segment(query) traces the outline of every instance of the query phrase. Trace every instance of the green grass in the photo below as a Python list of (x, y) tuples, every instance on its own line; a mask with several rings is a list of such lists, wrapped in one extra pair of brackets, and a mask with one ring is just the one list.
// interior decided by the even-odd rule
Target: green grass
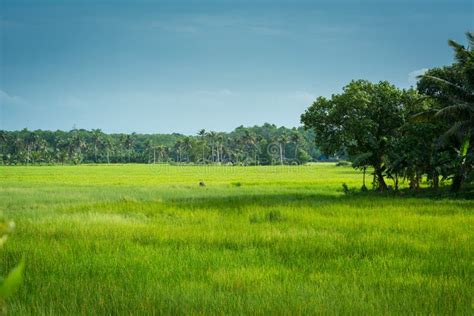
[[(354, 188), (361, 187), (361, 174), (347, 167), (335, 167), (332, 163), (298, 167), (224, 167), (147, 165), (0, 167), (0, 209), (6, 217), (15, 220), (17, 227), (0, 255), (3, 274), (24, 256), (26, 260), (25, 279), (20, 291), (7, 302), (10, 314), (188, 314), (193, 313), (232, 314), (395, 313), (473, 314), (473, 272), (474, 200), (387, 196), (376, 194), (343, 194), (341, 184)], [(199, 187), (199, 181), (205, 181), (206, 187)]]

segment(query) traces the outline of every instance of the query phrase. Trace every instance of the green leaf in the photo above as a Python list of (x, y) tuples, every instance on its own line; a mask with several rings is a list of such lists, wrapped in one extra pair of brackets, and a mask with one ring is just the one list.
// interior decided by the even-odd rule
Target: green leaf
[(0, 287), (0, 298), (2, 299), (6, 299), (17, 291), (23, 279), (24, 264), (24, 260), (22, 259), (18, 265), (16, 267), (12, 269), (8, 275), (3, 281), (3, 282)]
[(467, 155), (469, 147), (470, 141), (470, 135), (467, 135), (465, 138), (463, 143), (462, 144), (460, 152), (461, 157), (465, 157)]

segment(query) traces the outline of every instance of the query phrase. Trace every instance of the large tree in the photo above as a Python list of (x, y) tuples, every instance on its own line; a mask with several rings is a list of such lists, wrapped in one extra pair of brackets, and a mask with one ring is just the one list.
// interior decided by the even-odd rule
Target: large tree
[(374, 185), (382, 191), (388, 189), (383, 176), (386, 170), (385, 157), (389, 149), (389, 145), (397, 135), (397, 130), (404, 122), (404, 106), (403, 99), (404, 91), (398, 89), (386, 81), (375, 83), (363, 80), (357, 80), (350, 83), (344, 88), (342, 94), (335, 94), (330, 98), (319, 97), (306, 111), (301, 118), (302, 123), (308, 128), (313, 129), (316, 135), (315, 141), (324, 153), (331, 155), (338, 153), (343, 148), (352, 158), (358, 158), (360, 165), (374, 167)]

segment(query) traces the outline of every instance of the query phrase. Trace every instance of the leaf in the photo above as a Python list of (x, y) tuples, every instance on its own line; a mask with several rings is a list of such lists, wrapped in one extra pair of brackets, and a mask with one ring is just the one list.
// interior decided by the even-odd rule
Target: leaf
[(373, 153), (371, 152), (367, 152), (356, 156), (353, 160), (352, 163), (354, 167), (363, 167), (369, 164), (368, 161), (368, 159), (372, 158)]
[(464, 93), (469, 94), (469, 92), (464, 88), (456, 84), (444, 79), (434, 76), (425, 74), (425, 75), (418, 76), (421, 78), (426, 78), (431, 79), (436, 82), (452, 87)]
[(425, 111), (424, 111), (411, 116), (409, 119), (411, 122), (415, 122), (419, 123), (420, 122), (427, 122), (433, 119), (434, 118), (437, 111), (438, 110), (430, 109)]
[(8, 275), (3, 281), (0, 287), (0, 298), (2, 299), (6, 299), (17, 291), (22, 282), (23, 278), (24, 265), (25, 265), (23, 258), (18, 265), (12, 269)]
[(459, 103), (445, 107), (439, 110), (435, 115), (435, 117), (439, 117), (451, 115), (461, 115), (464, 113), (469, 116), (469, 112), (474, 112), (474, 108), (472, 104), (460, 101)]
[(470, 141), (470, 135), (468, 135), (464, 140), (461, 147), (460, 153), (461, 157), (465, 157), (467, 155), (469, 147)]

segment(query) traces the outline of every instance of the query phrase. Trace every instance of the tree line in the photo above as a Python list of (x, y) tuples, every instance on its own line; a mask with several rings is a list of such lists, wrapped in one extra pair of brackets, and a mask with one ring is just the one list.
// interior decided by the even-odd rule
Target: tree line
[(314, 132), (303, 128), (285, 128), (266, 123), (262, 126), (246, 127), (241, 126), (229, 133), (200, 130), (196, 135), (190, 136), (179, 134), (107, 134), (98, 129), (88, 130), (75, 128), (70, 131), (50, 131), (40, 130), (32, 131), (25, 129), (18, 131), (0, 131), (0, 163), (5, 165), (103, 163), (185, 163), (208, 164), (262, 165), (275, 164), (299, 164), (317, 160), (324, 160), (329, 159), (321, 153), (315, 145)]
[(344, 87), (342, 93), (334, 94), (329, 98), (319, 97), (300, 118), (306, 128), (315, 131), (315, 143), (325, 154), (334, 154), (341, 151), (346, 152), (355, 167), (364, 170), (364, 181), (362, 189), (366, 191), (365, 172), (370, 167), (373, 172), (373, 187), (384, 192), (389, 188), (387, 181), (392, 181), (394, 189), (398, 189), (400, 181), (407, 180), (412, 190), (418, 190), (423, 178), (427, 179), (433, 189), (437, 189), (441, 180), (452, 179), (452, 191), (458, 192), (465, 184), (473, 182), (474, 104), (474, 33), (468, 31), (467, 36), (468, 43), (466, 47), (450, 39), (449, 44), (454, 50), (455, 60), (452, 65), (430, 69), (425, 74), (420, 76), (416, 88), (400, 89), (385, 81), (374, 83), (364, 80), (353, 81)]

